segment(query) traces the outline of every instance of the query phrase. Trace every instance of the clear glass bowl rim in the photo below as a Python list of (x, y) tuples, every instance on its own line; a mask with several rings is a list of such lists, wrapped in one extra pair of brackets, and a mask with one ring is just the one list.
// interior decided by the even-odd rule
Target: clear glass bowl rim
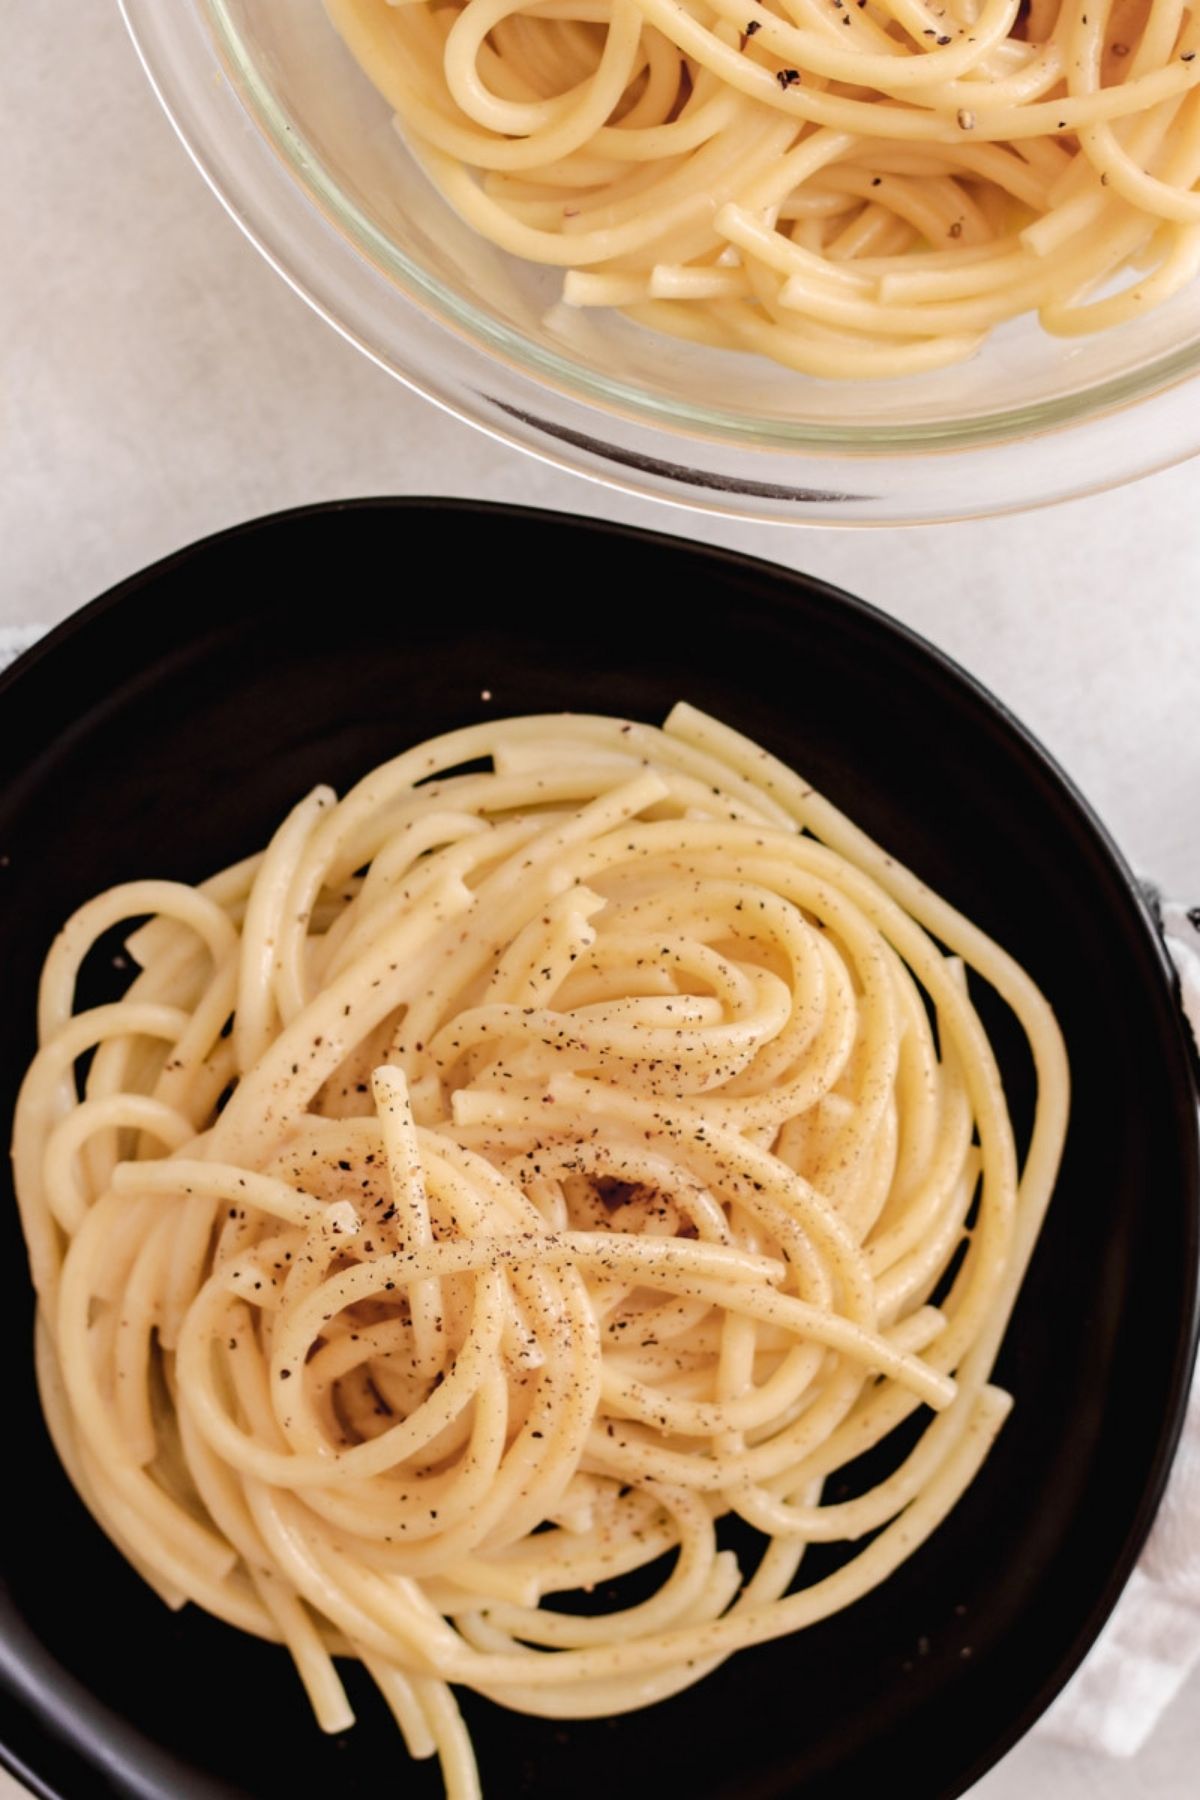
[[(1200, 453), (1200, 336), (1154, 359), (1073, 392), (1029, 405), (944, 421), (878, 424), (760, 421), (665, 400), (553, 354), (470, 304), (399, 249), (346, 194), (285, 112), (244, 44), (226, 0), (186, 0), (163, 10), (158, 0), (118, 0), (131, 37), (161, 104), (196, 165), (233, 219), (279, 273), (326, 321), (402, 382), (469, 423), (538, 457), (627, 491), (729, 516), (809, 523), (914, 524), (1022, 510), (1120, 485)], [(397, 329), (381, 328), (377, 306), (355, 304), (372, 281), (390, 289)], [(252, 121), (261, 141), (230, 129), (238, 110)], [(225, 90), (214, 97), (212, 76), (224, 77)]]

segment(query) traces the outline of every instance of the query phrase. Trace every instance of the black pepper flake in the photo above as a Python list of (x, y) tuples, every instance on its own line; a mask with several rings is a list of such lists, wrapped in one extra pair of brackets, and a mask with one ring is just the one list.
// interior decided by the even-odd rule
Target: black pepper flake
[(948, 235), (952, 238), (959, 238), (962, 234), (963, 226), (961, 221), (955, 221), (949, 228)]
[(747, 38), (752, 36), (761, 30), (761, 22), (757, 20), (749, 20), (744, 27), (744, 34)]
[(1182, 54), (1180, 60), (1185, 63), (1189, 63), (1195, 59), (1196, 55), (1196, 51), (1190, 51)]
[(936, 37), (936, 44), (943, 47), (950, 44), (952, 40), (949, 35), (943, 34)]
[(280, 1370), (279, 1377), (282, 1380), (291, 1379), (292, 1370), (285, 1368)]
[(775, 78), (783, 90), (795, 85), (800, 84), (802, 78), (799, 70), (794, 69), (783, 69), (776, 71)]

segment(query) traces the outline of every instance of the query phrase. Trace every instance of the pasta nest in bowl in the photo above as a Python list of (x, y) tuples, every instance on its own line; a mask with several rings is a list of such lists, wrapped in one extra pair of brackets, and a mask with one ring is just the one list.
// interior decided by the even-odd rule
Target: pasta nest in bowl
[(567, 307), (619, 307), (638, 323), (695, 344), (755, 352), (807, 375), (855, 380), (913, 375), (970, 359), (996, 327), (1030, 312), (1050, 334), (1073, 339), (1138, 319), (1188, 286), (1200, 268), (1200, 18), (1180, 0), (949, 0), (531, 0), (327, 0), (331, 19), (388, 105), (411, 152), (457, 213), (482, 236), (520, 258), (562, 269)]
[[(452, 1794), (476, 1792), (469, 1746), (447, 1683), (464, 1683), (517, 1710), (578, 1718), (641, 1706), (693, 1682), (734, 1650), (811, 1624), (879, 1583), (932, 1532), (978, 1469), (1011, 1403), (989, 1374), (1052, 1185), (1066, 1120), (1067, 1066), (1049, 1008), (1010, 958), (765, 752), (686, 706), (664, 728), (570, 715), (472, 726), (401, 755), (337, 800), (323, 787), (301, 800), (264, 851), (197, 886), (136, 881), (87, 903), (56, 940), (41, 984), (41, 1048), (22, 1089), (13, 1150), (38, 1300), (43, 1403), (63, 1464), (106, 1532), (171, 1605), (190, 1599), (246, 1630), (287, 1643), (325, 1729), (352, 1722), (333, 1657), (358, 1656), (387, 1696), (414, 1754), (441, 1753)], [(1000, 993), (1028, 1031), (1041, 1093), (1022, 1169), (994, 1054), (970, 995), (967, 964)], [(75, 1014), (76, 974), (99, 935), (148, 914), (128, 943), (140, 971), (120, 1000)], [(826, 1477), (886, 1440), (924, 1405), (931, 1421), (851, 1498), (823, 1498)], [(580, 1615), (553, 1600), (650, 1569), (651, 1593)], [(830, 1575), (796, 1586), (806, 1545), (865, 1541)], [(726, 1514), (761, 1534), (751, 1570), (717, 1539)]]

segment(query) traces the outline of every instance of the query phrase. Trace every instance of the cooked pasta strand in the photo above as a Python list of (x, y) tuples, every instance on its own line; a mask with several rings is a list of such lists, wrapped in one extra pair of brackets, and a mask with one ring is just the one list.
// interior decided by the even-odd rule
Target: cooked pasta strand
[[(1010, 1406), (988, 1377), (1055, 1178), (1069, 1098), (1064, 1049), (1048, 1006), (1013, 961), (784, 767), (716, 721), (680, 705), (661, 729), (599, 716), (516, 719), (454, 731), (371, 772), (340, 801), (323, 787), (298, 803), (260, 860), (195, 888), (137, 882), (90, 903), (65, 925), (45, 964), (39, 1050), (18, 1097), (13, 1158), (38, 1301), (38, 1383), (59, 1456), (94, 1517), (169, 1605), (188, 1601), (287, 1647), (325, 1731), (353, 1722), (332, 1658), (352, 1653), (374, 1676), (414, 1756), (439, 1755), (449, 1796), (472, 1800), (480, 1781), (449, 1683), (544, 1717), (596, 1717), (680, 1690), (734, 1651), (805, 1627), (877, 1585), (930, 1534), (976, 1473)], [(967, 969), (1001, 994), (1027, 1031), (1040, 1084), (1032, 1141), (1021, 1169), (998, 1066), (973, 1003)], [(74, 1015), (75, 975), (97, 934), (153, 909), (129, 945), (141, 969), (122, 1000)], [(556, 1594), (629, 1575), (675, 1552), (652, 1594), (583, 1617), (548, 1604)], [(849, 1502), (822, 1498), (827, 1474), (878, 1446), (878, 1478)], [(714, 1528), (734, 1512), (765, 1536), (765, 1551), (748, 1580)], [(807, 1542), (845, 1544), (843, 1566), (809, 1586), (795, 1584)], [(901, 1455), (886, 1440), (923, 1403), (934, 1421)], [(806, 253), (778, 239), (774, 278), (807, 279)], [(536, 18), (587, 23), (592, 13), (557, 0)], [(542, 104), (512, 83), (497, 117)], [(730, 209), (739, 243), (752, 247), (760, 225)], [(76, 1062), (101, 1044), (77, 1095)], [(589, 39), (559, 46), (577, 64)]]

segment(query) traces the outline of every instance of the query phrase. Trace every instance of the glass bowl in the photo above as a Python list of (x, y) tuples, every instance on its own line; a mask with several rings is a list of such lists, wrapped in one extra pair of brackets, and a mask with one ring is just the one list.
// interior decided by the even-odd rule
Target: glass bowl
[(513, 259), (476, 235), (427, 182), (392, 127), (390, 111), (344, 48), (318, 0), (120, 0), (126, 21), (155, 90), (194, 160), (236, 221), (285, 279), (340, 332), (409, 386), (496, 437), (562, 466), (631, 491), (729, 515), (809, 523), (896, 524), (991, 514), (1077, 496), (1161, 469), (1200, 450), (1200, 285), (1139, 320), (1094, 337), (1061, 341), (1025, 318), (996, 331), (970, 363), (890, 381), (822, 382), (741, 353), (717, 351), (653, 334), (616, 313), (559, 305), (560, 272)]

